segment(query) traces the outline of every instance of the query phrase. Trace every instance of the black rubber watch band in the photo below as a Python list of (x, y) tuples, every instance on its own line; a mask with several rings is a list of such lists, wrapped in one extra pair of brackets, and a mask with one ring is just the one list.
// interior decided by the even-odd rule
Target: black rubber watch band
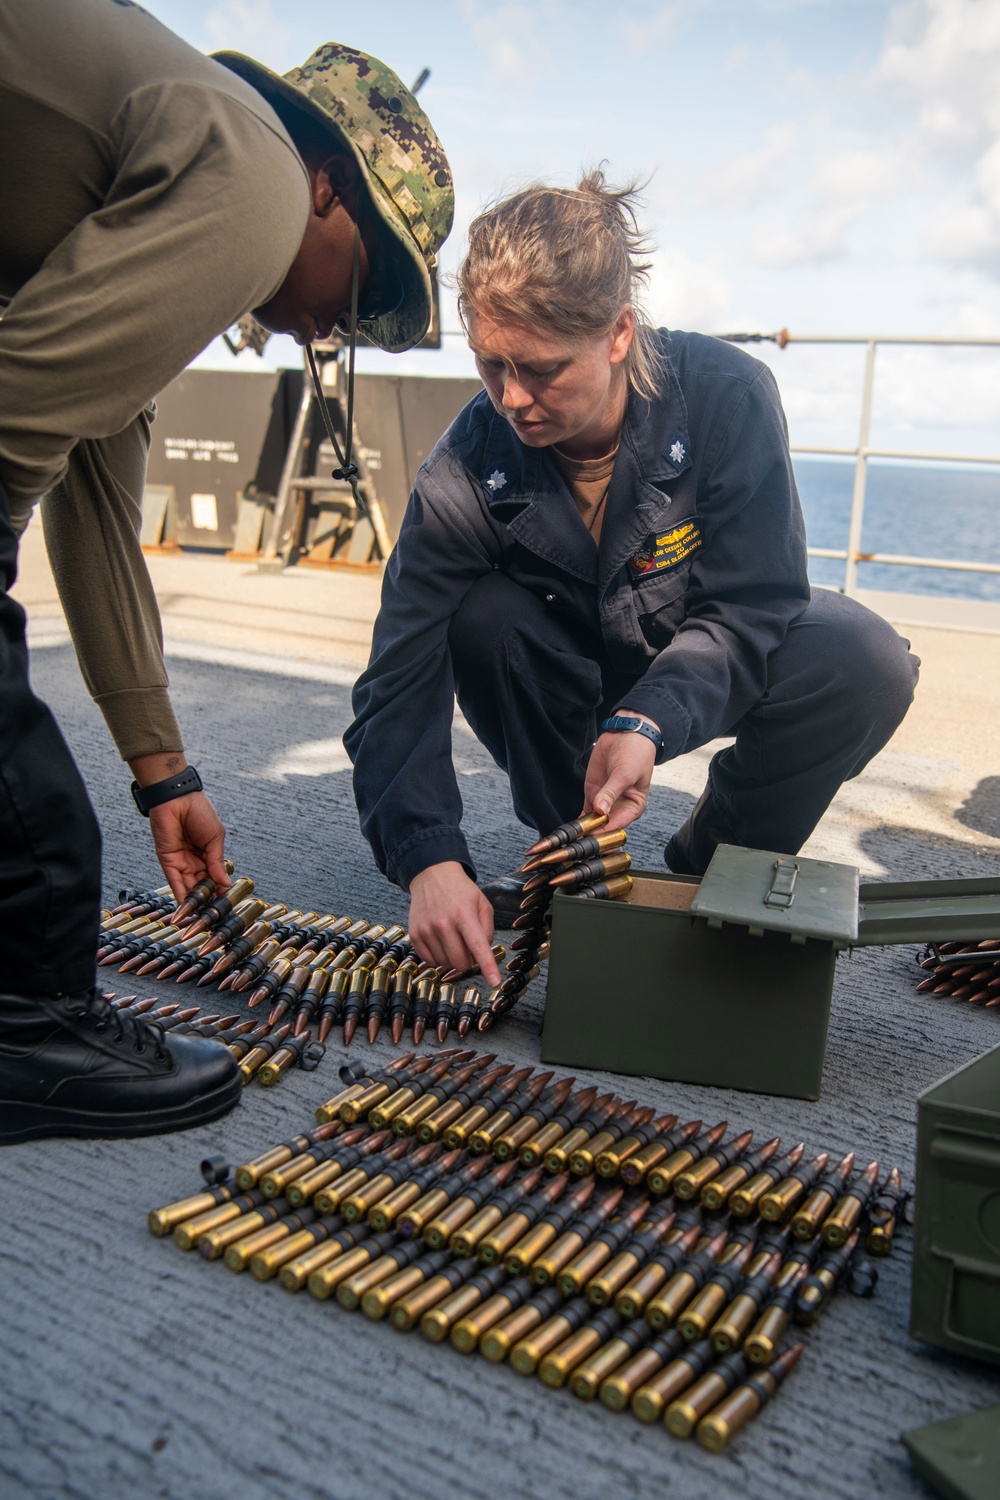
[(629, 715), (614, 715), (601, 722), (601, 731), (620, 732), (633, 732), (641, 734), (650, 739), (656, 749), (656, 760), (658, 764), (664, 749), (663, 740), (661, 734), (654, 726), (635, 716)]
[(140, 788), (135, 780), (131, 783), (131, 794), (138, 810), (143, 816), (148, 818), (150, 810), (169, 801), (191, 793), (203, 790), (203, 784), (196, 768), (189, 766), (174, 776), (153, 784)]

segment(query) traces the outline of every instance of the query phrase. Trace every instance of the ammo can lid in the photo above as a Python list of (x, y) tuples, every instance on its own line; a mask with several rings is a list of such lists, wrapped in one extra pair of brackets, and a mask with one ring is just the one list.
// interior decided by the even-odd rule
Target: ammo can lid
[(1000, 1405), (905, 1432), (902, 1439), (915, 1469), (947, 1500), (995, 1500), (997, 1492), (997, 1475), (1000, 1471)]
[(723, 844), (718, 846), (689, 911), (717, 928), (725, 922), (746, 926), (753, 935), (770, 930), (786, 934), (794, 943), (812, 939), (829, 942), (836, 949), (846, 948), (857, 942), (859, 873), (857, 867)]

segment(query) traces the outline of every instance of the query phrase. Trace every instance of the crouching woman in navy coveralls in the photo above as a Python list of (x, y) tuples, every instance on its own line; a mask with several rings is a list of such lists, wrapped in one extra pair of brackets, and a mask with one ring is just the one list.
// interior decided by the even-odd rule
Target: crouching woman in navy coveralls
[(516, 816), (539, 834), (591, 807), (611, 813), (610, 828), (625, 826), (643, 814), (654, 766), (724, 735), (736, 740), (713, 758), (704, 795), (664, 852), (675, 873), (702, 873), (719, 841), (795, 854), (846, 780), (857, 775), (893, 734), (912, 700), (918, 665), (892, 627), (852, 599), (809, 587), (804, 529), (777, 387), (767, 366), (714, 337), (650, 329), (636, 313), (636, 294), (646, 274), (631, 192), (613, 192), (595, 172), (574, 191), (533, 187), (491, 207), (474, 222), (459, 279), (460, 307), (485, 390), (464, 409), (420, 470), (386, 575), (370, 664), (354, 690), (355, 720), (347, 734), (362, 828), (384, 873), (411, 892), (410, 932), (421, 956), (449, 968), (480, 963), (489, 982), (499, 982), (490, 947), (494, 923), (507, 926), (519, 894), (512, 876), (479, 890), (460, 824), (461, 807), (450, 744), (454, 695), (478, 738), (509, 776)]

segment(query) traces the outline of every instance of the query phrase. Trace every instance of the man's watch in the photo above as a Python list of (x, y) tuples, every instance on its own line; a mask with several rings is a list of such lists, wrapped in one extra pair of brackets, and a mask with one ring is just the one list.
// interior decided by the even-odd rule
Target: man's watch
[(131, 784), (131, 794), (140, 813), (148, 818), (151, 809), (179, 797), (203, 790), (203, 783), (197, 770), (192, 766), (187, 766), (183, 771), (174, 776), (141, 788), (134, 779)]
[(613, 715), (602, 722), (600, 727), (602, 731), (619, 732), (635, 732), (643, 735), (652, 741), (656, 749), (656, 759), (658, 764), (663, 753), (664, 747), (662, 736), (657, 728), (636, 716), (628, 715)]

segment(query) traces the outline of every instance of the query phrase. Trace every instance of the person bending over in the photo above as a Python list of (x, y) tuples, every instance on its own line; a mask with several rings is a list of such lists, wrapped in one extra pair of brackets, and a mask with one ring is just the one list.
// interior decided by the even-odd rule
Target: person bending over
[(0, 309), (0, 975), (0, 1142), (51, 1134), (137, 1134), (198, 1123), (228, 1109), (241, 1093), (238, 1072), (225, 1048), (112, 1015), (94, 988), (100, 893), (100, 834), (81, 779), (51, 713), (30, 691), (22, 609), (10, 597), (21, 533), (39, 496), (53, 569), (84, 676), (134, 777), (133, 791), (177, 897), (206, 873), (226, 886), (222, 824), (188, 762), (167, 692), (158, 611), (138, 540), (153, 397), (215, 336), (250, 308), (266, 327), (309, 342), (362, 319), (369, 338), (390, 351), (409, 348), (425, 334), (431, 311), (430, 267), (453, 218), (452, 180), (440, 143), (412, 95), (383, 63), (350, 47), (327, 43), (284, 79), (239, 53), (205, 58), (128, 0), (0, 0)]
[(509, 926), (520, 897), (520, 879), (506, 876), (479, 890), (460, 822), (461, 803), (449, 747), (455, 695), (474, 733), (509, 777), (514, 812), (540, 834), (588, 809), (610, 812), (609, 828), (625, 827), (645, 812), (653, 767), (724, 735), (736, 738), (711, 761), (707, 787), (690, 816), (665, 845), (665, 862), (673, 872), (702, 874), (720, 841), (795, 854), (811, 833), (843, 781), (857, 775), (892, 735), (912, 700), (918, 664), (890, 625), (849, 597), (809, 587), (804, 529), (777, 387), (767, 366), (719, 339), (647, 326), (637, 300), (646, 272), (634, 190), (614, 191), (596, 171), (573, 190), (535, 185), (491, 206), (474, 221), (458, 281), (460, 311), (485, 389), (459, 415), (420, 470), (386, 574), (370, 664), (354, 689), (355, 720), (346, 734), (362, 827), (382, 871), (411, 893), (410, 933), (422, 957), (455, 968), (478, 962), (490, 983), (499, 981), (489, 950), (494, 925)]

